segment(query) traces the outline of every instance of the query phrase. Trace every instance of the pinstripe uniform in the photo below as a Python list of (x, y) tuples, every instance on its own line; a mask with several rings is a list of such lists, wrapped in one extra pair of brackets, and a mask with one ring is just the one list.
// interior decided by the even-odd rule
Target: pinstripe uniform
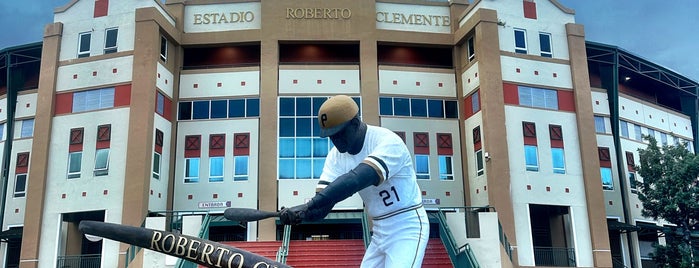
[(348, 172), (361, 163), (365, 163), (369, 165), (376, 171), (380, 178), (380, 183), (376, 186), (369, 186), (363, 189), (359, 193), (365, 205), (368, 216), (373, 219), (373, 233), (370, 245), (364, 257), (361, 267), (421, 267), (429, 233), (429, 225), (425, 210), (422, 206), (421, 192), (417, 183), (411, 155), (401, 138), (388, 129), (368, 125), (362, 149), (358, 154), (341, 153), (335, 148), (329, 151), (317, 189), (319, 191), (338, 177)]

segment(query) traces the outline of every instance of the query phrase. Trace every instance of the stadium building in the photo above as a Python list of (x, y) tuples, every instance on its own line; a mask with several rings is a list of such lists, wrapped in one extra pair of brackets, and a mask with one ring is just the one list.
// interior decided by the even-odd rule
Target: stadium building
[(173, 267), (182, 261), (115, 241), (84, 236), (78, 229), (80, 220), (94, 220), (199, 235), (215, 241), (260, 241), (307, 240), (362, 240), (368, 233), (362, 202), (357, 195), (339, 203), (325, 220), (287, 228), (273, 218), (255, 222), (232, 222), (221, 217), (225, 208), (238, 207), (274, 211), (310, 200), (332, 142), (320, 137), (316, 111), (329, 96), (345, 93), (357, 101), (363, 121), (391, 129), (402, 138), (413, 155), (414, 165), (431, 222), (431, 237), (442, 243), (453, 267), (471, 267), (476, 263), (486, 267), (654, 267), (649, 254), (665, 222), (643, 218), (636, 188), (637, 149), (646, 146), (640, 135), (653, 135), (664, 144), (686, 143), (688, 151), (696, 151), (699, 125), (699, 83), (617, 47), (585, 41), (584, 26), (575, 23), (574, 11), (553, 0), (464, 0), (442, 1), (411, 0), (263, 1), (223, 0), (120, 0), (75, 0), (54, 10), (54, 23), (45, 26), (44, 42), (0, 49), (0, 125), (4, 189), (0, 258), (6, 267)]

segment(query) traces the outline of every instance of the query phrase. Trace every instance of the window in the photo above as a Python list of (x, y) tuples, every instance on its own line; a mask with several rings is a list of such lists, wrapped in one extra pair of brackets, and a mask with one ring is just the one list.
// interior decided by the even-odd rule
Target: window
[[(328, 97), (283, 97), (279, 99), (279, 123), (278, 134), (279, 138), (278, 159), (278, 169), (279, 179), (319, 179), (325, 162), (325, 158), (332, 147), (332, 144), (329, 138), (319, 138), (320, 127), (317, 118), (318, 109)], [(354, 100), (359, 105), (359, 98), (355, 97)]]
[(379, 111), (381, 116), (405, 116), (439, 118), (458, 118), (458, 105), (457, 101), (449, 100), (411, 98), (401, 98), (381, 97), (379, 101)]
[(629, 183), (629, 188), (630, 188), (632, 193), (638, 193), (636, 176), (635, 172), (630, 172), (628, 173)]
[(226, 100), (212, 100), (211, 103), (211, 113), (210, 118), (215, 119), (222, 118), (226, 118), (228, 114), (228, 109), (227, 104), (228, 106), (228, 101)]
[(538, 150), (537, 146), (533, 145), (525, 145), (524, 148), (525, 158), (526, 170), (529, 171), (538, 171), (539, 169), (538, 154)]
[(655, 138), (656, 138), (655, 135), (655, 131), (652, 129), (648, 128), (647, 130), (648, 132), (647, 134), (652, 137)]
[(78, 54), (78, 58), (89, 57), (90, 55), (90, 49), (91, 33), (87, 32), (88, 33), (80, 33), (79, 35)]
[(661, 144), (664, 146), (668, 144), (667, 134), (662, 132), (660, 134), (661, 140)]
[(471, 105), (472, 113), (474, 114), (480, 110), (479, 91), (475, 91), (471, 96), (472, 96), (472, 101)]
[(561, 174), (565, 174), (565, 162), (564, 149), (562, 148), (551, 148), (552, 157), (553, 171), (554, 173)]
[(73, 93), (73, 99), (72, 112), (79, 112), (96, 110), (101, 109), (110, 108), (114, 106), (114, 88), (103, 88), (105, 89), (100, 89), (77, 92)]
[(527, 54), (527, 52), (526, 31), (523, 29), (514, 29), (515, 45), (515, 52), (518, 53), (523, 54)]
[(596, 132), (599, 133), (606, 133), (605, 121), (604, 117), (600, 116), (594, 116), (595, 128)]
[(608, 167), (600, 167), (601, 177), (602, 182), (603, 190), (614, 190), (614, 188), (612, 178), (612, 169)]
[(200, 119), (221, 118), (236, 118), (255, 117), (259, 116), (259, 99), (255, 98), (248, 99), (213, 100), (193, 101), (185, 101), (179, 103), (178, 120), (184, 120)]
[(542, 108), (556, 110), (558, 110), (558, 95), (556, 90), (545, 89), (522, 86), (518, 86), (519, 104), (523, 106)]
[(641, 141), (642, 139), (642, 129), (640, 125), (638, 125), (634, 124), (634, 135), (635, 133), (634, 139), (638, 141)]
[(0, 141), (3, 141), (4, 139), (4, 133), (5, 123), (1, 123), (3, 124), (0, 124)]
[(209, 182), (223, 182), (224, 172), (224, 157), (210, 157), (209, 159), (210, 163), (209, 168)]
[(547, 33), (539, 33), (540, 49), (541, 56), (551, 58), (552, 56), (551, 34)]
[(156, 97), (156, 113), (157, 113), (164, 116), (164, 108), (165, 98), (163, 94), (159, 92), (157, 92)]
[(76, 151), (78, 152), (73, 152), (69, 153), (68, 162), (68, 172), (67, 177), (68, 179), (79, 178), (81, 174), (81, 169), (82, 151)]
[(430, 179), (429, 172), (429, 155), (416, 154), (415, 157), (415, 163), (416, 173), (417, 179), (429, 180)]
[[(235, 156), (234, 159), (234, 181), (247, 181), (248, 179), (249, 160), (249, 156), (247, 155), (242, 155), (240, 156)], [(320, 166), (321, 171), (314, 171), (314, 174), (319, 174), (316, 172), (322, 172), (322, 166)]]
[(453, 171), (453, 169), (452, 156), (444, 155), (440, 155), (439, 158), (439, 172), (440, 180), (447, 180), (449, 181), (454, 180)]
[(105, 36), (105, 41), (104, 54), (108, 54), (117, 52), (117, 43), (118, 29), (116, 28), (109, 28), (111, 29), (106, 29)]
[(186, 158), (185, 161), (185, 177), (184, 182), (187, 183), (195, 183), (199, 182), (199, 170), (200, 158)]
[(28, 119), (26, 120), (22, 120), (21, 133), (21, 138), (33, 137), (34, 122), (34, 119)]
[(153, 159), (152, 177), (156, 179), (160, 179), (161, 167), (161, 154), (157, 152), (154, 152)]
[(474, 154), (476, 155), (475, 159), (476, 163), (477, 176), (483, 175), (484, 173), (484, 171), (483, 150), (479, 150)]
[(475, 50), (474, 37), (469, 37), (467, 41), (467, 50), (468, 60), (469, 62), (474, 60), (475, 58)]
[(26, 193), (27, 176), (26, 172), (22, 174), (18, 174), (16, 175), (14, 191), (14, 197), (25, 197)]
[(161, 34), (160, 51), (160, 58), (161, 60), (166, 62), (167, 60), (168, 44), (167, 40), (164, 35), (163, 37)]
[(100, 149), (96, 150), (94, 176), (99, 176), (108, 175), (109, 163), (109, 159), (110, 149), (108, 148), (103, 148), (105, 149)]
[(628, 125), (629, 123), (625, 121), (621, 120), (620, 123), (620, 135), (625, 138), (629, 138), (629, 132)]

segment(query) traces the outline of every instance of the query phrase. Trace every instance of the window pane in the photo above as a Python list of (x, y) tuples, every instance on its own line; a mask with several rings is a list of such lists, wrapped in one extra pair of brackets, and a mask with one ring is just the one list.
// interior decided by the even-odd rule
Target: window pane
[(209, 108), (210, 102), (208, 101), (195, 101), (193, 104), (193, 119), (209, 119)]
[(604, 117), (598, 116), (594, 116), (595, 128), (597, 133), (606, 133), (605, 122)]
[(603, 190), (612, 190), (614, 189), (613, 185), (612, 176), (612, 172), (611, 168), (603, 167), (600, 168)]
[(117, 41), (118, 29), (107, 29), (106, 32), (105, 44), (105, 48), (107, 48), (116, 47), (117, 43)]
[(440, 180), (453, 180), (452, 160), (452, 156), (440, 155), (439, 158), (439, 166)]
[(226, 100), (213, 100), (215, 101), (211, 101), (211, 118), (226, 118), (227, 116), (227, 105), (228, 101)]
[(620, 132), (622, 137), (629, 138), (629, 134), (628, 123), (625, 121), (620, 121)]
[(557, 91), (555, 90), (542, 89), (544, 92), (545, 102), (545, 106), (544, 104), (543, 108), (558, 110), (558, 98)]
[(161, 162), (161, 156), (159, 153), (155, 152), (154, 151), (153, 158), (153, 171), (152, 169), (153, 178), (158, 179), (160, 178)]
[(224, 157), (212, 157), (208, 160), (210, 161), (209, 170), (209, 180), (210, 182), (215, 181), (223, 181), (224, 169)]
[(636, 192), (637, 188), (637, 181), (635, 175), (635, 173), (631, 172), (628, 173), (629, 181), (629, 185), (632, 191), (632, 192)]
[(484, 173), (483, 150), (480, 150), (476, 152), (476, 162), (477, 176), (483, 175)]
[(294, 179), (294, 175), (295, 171), (294, 164), (295, 161), (292, 159), (280, 159), (279, 162), (279, 179)]
[(384, 115), (391, 116), (393, 115), (393, 105), (392, 98), (381, 97), (379, 101), (380, 109), (380, 115)]
[(34, 120), (35, 119), (28, 119), (26, 120), (22, 120), (21, 135), (22, 138), (28, 137), (32, 137), (33, 136)]
[(415, 159), (416, 171), (417, 179), (429, 179), (429, 156), (427, 155), (415, 155)]
[(394, 98), (394, 115), (399, 116), (410, 116), (410, 103), (409, 99), (405, 98)]
[(233, 118), (238, 118), (245, 117), (245, 100), (241, 99), (236, 99), (238, 100), (229, 100), (228, 103), (228, 117)]
[(96, 161), (95, 165), (95, 169), (104, 169), (108, 168), (109, 152), (109, 148), (105, 148), (107, 149), (100, 149), (96, 151), (96, 158), (95, 156)]
[(199, 167), (200, 159), (198, 158), (189, 158), (185, 159), (185, 183), (195, 183), (199, 181)]
[(326, 97), (315, 97), (313, 98), (312, 99), (312, 106), (313, 104), (312, 111), (311, 111), (313, 116), (317, 116), (319, 111), (320, 107), (327, 99)]
[(293, 98), (281, 98), (280, 101), (280, 108), (279, 112), (280, 116), (294, 116), (295, 114), (295, 99)]
[(161, 36), (160, 51), (160, 58), (164, 61), (168, 60), (167, 59), (167, 39), (163, 36)]
[(280, 138), (279, 141), (279, 156), (282, 157), (287, 157), (285, 158), (294, 157), (295, 155), (295, 139), (293, 138)]
[(179, 110), (178, 117), (179, 120), (190, 120), (191, 118), (192, 106), (192, 102), (182, 102), (177, 106), (179, 106)]
[(326, 138), (314, 138), (313, 141), (313, 157), (326, 157), (328, 152), (329, 152), (328, 139)]
[(538, 166), (538, 151), (536, 146), (528, 145), (524, 145), (525, 156), (526, 170), (531, 171), (538, 171), (539, 167)]
[(472, 96), (472, 106), (471, 104), (472, 113), (475, 113), (479, 111), (480, 109), (479, 93), (477, 90)]
[(467, 41), (467, 49), (468, 57), (469, 61), (473, 59), (475, 55), (474, 37), (470, 37)]
[(635, 140), (641, 141), (642, 139), (642, 135), (641, 126), (637, 125), (634, 124), (634, 128)]
[(247, 112), (246, 116), (249, 117), (255, 117), (259, 116), (259, 99), (247, 99), (246, 102), (246, 114)]
[(294, 137), (295, 135), (295, 120), (292, 118), (280, 118), (280, 124), (279, 129), (280, 137)]
[(428, 116), (434, 118), (444, 118), (444, 102), (441, 100), (428, 100)]
[(296, 141), (296, 157), (311, 157), (311, 138), (297, 138)]
[(156, 98), (157, 96), (156, 105), (156, 112), (159, 114), (163, 115), (164, 113), (164, 96), (159, 92), (158, 91)]
[(412, 116), (417, 117), (426, 117), (427, 115), (427, 107), (426, 99), (411, 99), (411, 110)]
[(446, 118), (458, 118), (458, 105), (457, 101), (445, 101), (445, 112)]
[(551, 42), (551, 38), (550, 34), (544, 33), (540, 33), (539, 35), (541, 56), (548, 57), (552, 57)]
[(565, 166), (564, 149), (562, 148), (551, 148), (552, 156), (553, 172), (556, 173), (561, 174), (565, 174)]
[(515, 52), (518, 53), (526, 54), (527, 52), (526, 39), (526, 32), (523, 30), (519, 29), (515, 29), (514, 31), (515, 41)]
[(518, 88), (519, 104), (523, 106), (533, 106), (532, 97), (532, 89), (528, 87), (522, 86), (518, 86)]
[(99, 109), (109, 108), (114, 107), (114, 88), (104, 88), (106, 89), (102, 89), (98, 90), (99, 96), (99, 106), (98, 104)]
[(311, 118), (297, 118), (296, 121), (296, 136), (301, 137), (310, 137), (312, 129)]
[(296, 116), (310, 116), (311, 114), (311, 98), (297, 98), (296, 101)]
[(325, 161), (325, 158), (314, 158), (313, 161), (313, 178), (320, 178), (324, 165)]
[(234, 161), (235, 162), (234, 181), (244, 181), (248, 180), (248, 169), (249, 157), (247, 156), (235, 156)]
[(311, 160), (309, 159), (297, 159), (296, 162), (296, 178), (299, 179), (310, 179), (311, 177), (311, 173), (312, 169), (311, 164)]
[(82, 152), (73, 152), (69, 154), (68, 173), (68, 178), (80, 178), (81, 166)]
[(79, 40), (78, 57), (86, 57), (90, 55), (90, 48), (91, 34), (89, 33), (82, 33), (84, 34), (80, 34)]
[(17, 174), (16, 176), (14, 193), (14, 197), (24, 197), (26, 192), (26, 188), (27, 174)]

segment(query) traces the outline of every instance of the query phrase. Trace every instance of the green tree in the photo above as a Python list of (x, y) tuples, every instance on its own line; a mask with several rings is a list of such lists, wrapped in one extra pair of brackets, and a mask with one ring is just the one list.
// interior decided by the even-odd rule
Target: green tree
[(652, 137), (646, 135), (645, 139), (649, 142), (647, 149), (639, 149), (640, 166), (638, 168), (638, 173), (643, 179), (643, 183), (639, 184), (639, 198), (643, 205), (642, 215), (656, 220), (662, 219), (675, 225), (675, 227), (665, 228), (666, 245), (657, 245), (654, 255), (657, 264), (661, 267), (692, 267), (692, 259), (699, 260), (699, 256), (693, 256), (691, 248), (692, 233), (696, 233), (699, 220), (699, 156), (687, 150), (686, 144), (667, 145), (659, 147), (656, 140)]

